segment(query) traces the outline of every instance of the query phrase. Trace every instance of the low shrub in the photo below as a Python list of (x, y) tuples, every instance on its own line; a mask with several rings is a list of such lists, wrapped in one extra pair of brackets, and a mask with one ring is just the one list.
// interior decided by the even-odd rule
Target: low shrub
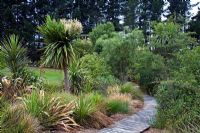
[(4, 110), (1, 115), (0, 121), (1, 131), (1, 132), (6, 133), (36, 133), (41, 132), (40, 122), (35, 118), (27, 113), (25, 110), (24, 106), (21, 104), (14, 104), (16, 105), (11, 105), (5, 109)]
[(94, 105), (98, 106), (96, 107), (100, 106), (100, 103), (101, 105), (104, 100), (104, 98), (102, 94), (95, 92), (94, 92), (87, 94), (88, 98), (88, 99), (92, 101)]
[(73, 44), (74, 51), (76, 56), (79, 56), (80, 58), (85, 55), (87, 54), (91, 54), (93, 51), (93, 47), (92, 43), (90, 39), (77, 39)]
[(200, 81), (200, 73), (199, 69), (200, 63), (199, 61), (197, 61), (200, 57), (200, 47), (196, 47), (191, 50), (189, 49), (184, 50), (177, 54), (177, 60), (179, 61), (175, 61), (179, 63), (179, 65), (177, 67), (179, 68), (183, 66), (184, 66), (185, 71), (188, 73), (192, 73), (195, 77), (195, 78), (199, 83)]
[(106, 91), (103, 89), (106, 88), (111, 85), (115, 84), (119, 84), (121, 82), (119, 80), (112, 75), (111, 74), (106, 76), (101, 76), (97, 77), (97, 81), (98, 85), (97, 83), (97, 89), (102, 91), (102, 92)]
[(122, 113), (126, 114), (129, 113), (131, 111), (130, 106), (132, 99), (131, 101), (131, 96), (127, 94), (123, 94), (118, 93), (114, 94), (113, 94), (108, 97), (107, 104), (106, 104), (108, 112), (111, 116), (111, 114)]
[(155, 126), (159, 128), (169, 128), (172, 132), (189, 133), (195, 133), (200, 131), (198, 126), (200, 121), (199, 112), (200, 108), (199, 107), (200, 102), (199, 83), (200, 80), (199, 75), (199, 66), (200, 64), (198, 60), (200, 56), (200, 47), (196, 47), (192, 49), (183, 49), (175, 54), (176, 59), (170, 62), (170, 70), (170, 76), (167, 81), (160, 82), (162, 83), (156, 87), (157, 93), (156, 95), (159, 106), (157, 115), (155, 123)]
[(153, 54), (149, 49), (145, 48), (140, 48), (135, 51), (135, 55), (136, 55), (133, 67), (135, 75), (135, 79), (139, 81), (139, 84), (143, 87), (144, 87), (147, 92), (147, 93), (154, 94), (154, 86), (160, 83), (160, 81), (164, 80), (167, 76), (166, 75), (166, 70), (165, 61), (163, 57), (159, 55)]
[[(197, 129), (191, 125), (194, 125), (200, 122), (199, 111), (199, 104), (200, 98), (199, 91), (198, 87), (191, 83), (187, 81), (178, 79), (179, 80), (173, 79), (175, 80), (168, 81), (164, 81), (157, 87), (158, 91), (156, 95), (157, 97), (158, 105), (159, 103), (158, 111), (156, 119), (155, 126), (159, 128), (167, 128), (173, 132), (179, 132), (181, 133), (190, 132)], [(184, 78), (185, 80), (185, 75)]]
[(122, 81), (132, 80), (133, 76), (133, 68), (135, 60), (136, 52), (134, 52), (137, 47), (145, 45), (144, 44), (144, 36), (142, 32), (142, 31), (137, 30), (133, 30), (131, 33), (125, 34), (121, 34), (116, 32), (110, 37), (102, 36), (96, 41), (96, 45), (100, 47), (101, 45), (101, 49), (100, 56), (104, 58), (105, 62), (111, 67), (111, 72), (112, 70), (113, 75)]
[(118, 82), (116, 78), (111, 74), (110, 68), (106, 63), (103, 58), (100, 57), (95, 54), (90, 54), (83, 56), (80, 60), (80, 69), (83, 69), (84, 71), (84, 75), (85, 79), (84, 80), (84, 84), (88, 84), (89, 83), (92, 87), (94, 89), (98, 90), (102, 90), (107, 87), (107, 86), (112, 84)]
[(132, 98), (135, 99), (143, 100), (143, 96), (142, 93), (137, 86), (130, 82), (126, 82), (128, 83), (123, 84), (120, 89), (120, 92), (124, 94), (124, 93), (131, 94)]
[(114, 25), (110, 22), (103, 24), (101, 24), (99, 25), (92, 30), (89, 35), (94, 46), (96, 43), (96, 42), (98, 39), (99, 38), (103, 35), (105, 35), (105, 34), (109, 36), (110, 37), (112, 32), (116, 31), (115, 30), (115, 29)]
[(30, 70), (31, 69), (25, 68), (19, 72), (18, 73), (18, 77), (22, 78), (27, 85), (33, 85), (39, 88), (41, 88), (40, 84), (43, 82), (42, 78), (39, 77), (35, 72)]
[(75, 93), (73, 94), (78, 94), (81, 92), (90, 92), (94, 90), (102, 91), (102, 92), (106, 91), (103, 89), (106, 88), (108, 86), (119, 82), (119, 80), (114, 77), (111, 73), (110, 68), (105, 62), (103, 58), (101, 58), (95, 54), (88, 54), (86, 55), (85, 55), (79, 59), (74, 60), (69, 66), (69, 77), (71, 84), (71, 92)]

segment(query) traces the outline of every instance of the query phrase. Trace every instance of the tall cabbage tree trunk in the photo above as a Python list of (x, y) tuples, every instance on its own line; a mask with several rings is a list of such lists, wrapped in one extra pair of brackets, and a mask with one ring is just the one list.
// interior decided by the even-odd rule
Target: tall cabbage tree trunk
[(63, 69), (64, 73), (64, 87), (65, 91), (70, 92), (70, 87), (68, 74), (68, 70), (67, 65), (64, 65)]

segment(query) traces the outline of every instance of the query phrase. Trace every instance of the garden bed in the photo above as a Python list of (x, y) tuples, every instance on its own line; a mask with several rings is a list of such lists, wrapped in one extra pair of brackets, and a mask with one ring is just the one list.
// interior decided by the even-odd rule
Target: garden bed
[[(130, 116), (138, 112), (143, 108), (144, 102), (140, 100), (132, 100), (132, 105), (131, 107), (133, 111), (132, 112), (128, 114), (124, 114), (120, 113), (112, 115), (109, 117), (111, 118), (113, 123), (114, 123)], [(96, 133), (100, 130), (99, 129), (95, 129), (89, 128), (91, 129), (81, 129), (73, 132), (76, 133)], [(108, 125), (108, 127), (110, 126), (112, 125)]]

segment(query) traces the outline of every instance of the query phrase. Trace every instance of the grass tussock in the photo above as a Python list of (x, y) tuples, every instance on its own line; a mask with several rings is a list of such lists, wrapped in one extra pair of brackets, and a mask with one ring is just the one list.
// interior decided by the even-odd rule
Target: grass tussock
[(90, 93), (88, 94), (81, 94), (76, 103), (75, 112), (75, 117), (77, 122), (82, 126), (86, 128), (95, 128), (99, 129), (105, 127), (106, 127), (112, 123), (112, 119), (107, 116), (102, 109), (103, 107), (105, 110), (104, 104), (105, 106), (104, 98), (101, 94), (97, 93)]
[(132, 99), (130, 94), (129, 94), (116, 93), (108, 96), (108, 100), (113, 100), (126, 102), (131, 103)]
[(44, 92), (40, 91), (42, 92), (34, 92), (30, 95), (22, 99), (27, 111), (28, 112), (33, 116), (39, 119), (39, 120), (41, 124), (44, 128), (44, 130), (56, 130), (69, 131), (78, 126), (74, 120), (72, 116), (73, 112), (74, 112), (75, 104), (74, 102), (71, 102), (67, 104), (62, 103), (59, 98), (54, 97), (46, 96)]
[(0, 120), (1, 130), (2, 133), (37, 133), (41, 132), (41, 128), (40, 123), (37, 118), (35, 118), (26, 112), (25, 107), (21, 104), (16, 104), (8, 107), (2, 112)]
[(112, 86), (108, 86), (107, 90), (107, 94), (110, 95), (116, 93), (120, 93), (120, 86), (118, 85), (114, 85)]
[(107, 104), (107, 109), (109, 114), (112, 115), (110, 114), (122, 113), (126, 114), (130, 112), (131, 110), (130, 106), (132, 101), (131, 96), (129, 94), (125, 94), (115, 93), (117, 94), (113, 94), (108, 97)]

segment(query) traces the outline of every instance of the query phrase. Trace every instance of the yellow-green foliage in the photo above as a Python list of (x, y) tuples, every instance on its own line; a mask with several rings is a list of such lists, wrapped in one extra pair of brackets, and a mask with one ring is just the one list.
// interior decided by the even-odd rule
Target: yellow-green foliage
[(43, 86), (45, 92), (50, 93), (61, 92), (63, 90), (64, 86), (63, 87), (63, 82), (59, 82), (61, 83), (45, 83)]
[(90, 37), (92, 42), (95, 46), (95, 44), (98, 39), (99, 38), (103, 35), (108, 35), (110, 38), (111, 35), (110, 34), (115, 31), (115, 28), (113, 24), (109, 22), (108, 23), (102, 24), (99, 25), (92, 30), (92, 33), (91, 31), (89, 35)]
[(78, 99), (76, 103), (75, 111), (75, 115), (76, 119), (79, 123), (83, 125), (85, 123), (87, 123), (87, 121), (90, 117), (92, 114), (93, 113), (99, 110), (98, 106), (99, 107), (102, 104), (103, 100), (103, 96), (97, 93), (92, 93), (88, 94), (81, 94)]
[(71, 102), (76, 100), (77, 98), (78, 97), (72, 94), (68, 93), (67, 93), (63, 91), (61, 92), (55, 92), (51, 94), (47, 94), (50, 95), (52, 97), (59, 98), (60, 102), (64, 104), (67, 104)]
[(75, 117), (78, 123), (82, 126), (88, 128), (97, 128), (97, 129), (106, 127), (110, 124), (112, 123), (111, 117), (110, 119), (106, 114), (105, 116), (105, 105), (104, 98), (101, 94), (93, 92), (94, 93), (85, 94), (81, 94), (77, 101), (75, 112)]
[(107, 90), (107, 94), (110, 95), (114, 93), (120, 93), (120, 86), (118, 85), (114, 85), (112, 86), (108, 86)]
[(128, 83), (123, 84), (120, 89), (120, 92), (124, 94), (125, 93), (130, 94), (134, 100), (135, 99), (143, 100), (143, 96), (141, 90), (138, 88), (139, 87), (130, 82), (126, 82)]
[(128, 94), (112, 93), (114, 94), (109, 95), (107, 101), (107, 109), (109, 114), (124, 113), (125, 113), (125, 114), (130, 112), (131, 110), (130, 106), (132, 101), (131, 96)]
[(74, 42), (73, 46), (76, 57), (77, 56), (81, 57), (87, 54), (91, 54), (93, 51), (93, 47), (92, 43), (90, 39), (78, 39)]

